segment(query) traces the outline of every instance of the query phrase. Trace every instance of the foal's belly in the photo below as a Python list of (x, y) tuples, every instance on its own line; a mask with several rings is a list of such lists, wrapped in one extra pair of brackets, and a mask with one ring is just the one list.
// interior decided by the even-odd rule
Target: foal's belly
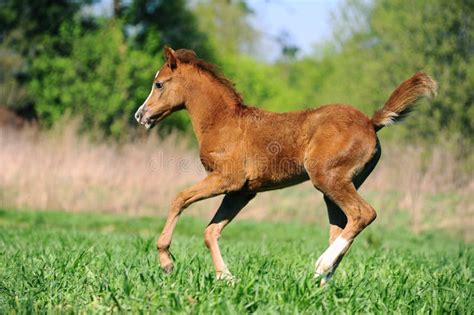
[(276, 182), (272, 181), (272, 182), (256, 179), (248, 181), (246, 185), (245, 190), (251, 192), (260, 192), (274, 190), (283, 188), (299, 184), (309, 179), (308, 175), (306, 173), (300, 175), (296, 177), (291, 178)]
[(279, 189), (301, 183), (309, 179), (309, 177), (303, 166), (296, 163), (289, 163), (281, 162), (277, 164), (265, 165), (254, 165), (254, 168), (248, 169), (245, 189), (252, 192), (258, 192)]

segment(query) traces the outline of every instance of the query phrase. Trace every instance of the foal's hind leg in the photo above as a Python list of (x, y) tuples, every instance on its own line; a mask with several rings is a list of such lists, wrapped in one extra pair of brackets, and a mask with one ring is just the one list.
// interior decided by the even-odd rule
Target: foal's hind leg
[(232, 279), (232, 275), (225, 264), (219, 249), (218, 240), (223, 229), (240, 211), (250, 200), (254, 198), (256, 194), (250, 193), (234, 192), (236, 193), (230, 193), (225, 196), (215, 215), (204, 232), (205, 243), (211, 254), (216, 271), (216, 275), (218, 279)]
[[(325, 194), (324, 199), (326, 204), (330, 226), (330, 230), (329, 245), (331, 245), (342, 232), (347, 224), (347, 218), (342, 209), (335, 203)], [(364, 166), (363, 170), (354, 177), (352, 182), (357, 190), (371, 173), (375, 167), (379, 160), (381, 155), (381, 147), (377, 138), (377, 142), (374, 155), (368, 163)], [(338, 266), (344, 255), (343, 253), (335, 263), (333, 267), (321, 280), (321, 285), (323, 285), (330, 280), (335, 271)]]
[[(326, 204), (330, 226), (329, 245), (331, 245), (342, 232), (347, 224), (347, 218), (343, 211), (328, 197), (324, 195), (324, 200)], [(330, 280), (344, 255), (343, 253), (337, 260), (334, 264), (331, 270), (325, 274), (321, 281), (321, 287)]]
[(349, 248), (356, 236), (377, 217), (374, 209), (358, 195), (353, 183), (344, 183), (341, 178), (340, 184), (336, 186), (330, 186), (322, 187), (322, 191), (332, 199), (344, 212), (347, 218), (347, 223), (342, 231), (323, 254), (319, 258), (316, 263), (315, 277), (324, 276), (320, 285), (324, 285), (334, 270), (335, 268)]
[[(332, 244), (334, 240), (338, 237), (345, 227), (347, 223), (347, 218), (342, 209), (336, 204), (326, 195), (324, 195), (324, 200), (326, 204), (330, 226), (330, 231), (329, 244)], [(352, 181), (357, 190), (365, 181), (374, 169), (378, 162), (380, 158), (381, 154), (381, 148), (378, 138), (376, 144), (376, 145), (373, 157), (366, 163), (361, 171), (354, 177)]]
[(331, 245), (340, 234), (341, 234), (347, 223), (347, 218), (343, 211), (327, 196), (325, 194), (324, 199), (326, 204), (328, 215), (330, 226), (329, 245)]
[[(321, 285), (325, 284), (329, 279), (356, 237), (361, 231), (375, 219), (376, 214), (374, 209), (357, 194), (355, 183), (358, 187), (363, 181), (352, 176), (357, 169), (370, 173), (378, 160), (379, 148), (376, 137), (371, 145), (366, 139), (357, 143), (354, 139), (359, 135), (355, 134), (352, 138), (348, 137), (337, 138), (329, 144), (320, 139), (316, 139), (318, 144), (317, 149), (308, 150), (305, 167), (314, 186), (325, 195), (331, 224), (331, 243), (327, 250), (316, 260), (315, 277), (322, 276)], [(346, 216), (345, 221), (341, 211)]]

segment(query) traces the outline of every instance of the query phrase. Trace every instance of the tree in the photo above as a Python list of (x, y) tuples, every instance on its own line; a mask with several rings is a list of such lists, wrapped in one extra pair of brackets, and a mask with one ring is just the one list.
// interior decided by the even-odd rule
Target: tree
[(144, 50), (150, 54), (156, 54), (161, 53), (163, 47), (166, 45), (176, 48), (186, 48), (195, 50), (199, 55), (209, 59), (213, 58), (210, 47), (207, 43), (207, 35), (198, 29), (197, 20), (193, 13), (187, 8), (185, 0), (164, 1), (166, 0), (133, 0), (128, 7), (125, 7), (125, 21), (136, 48)]
[[(38, 0), (34, 1), (20, 0), (4, 0), (0, 2), (0, 42), (8, 44), (9, 48), (14, 49), (23, 56), (28, 57), (34, 56), (36, 51), (44, 46), (51, 43), (55, 36), (59, 34), (62, 23), (66, 20), (77, 15), (83, 6), (90, 4), (98, 0)], [(83, 27), (92, 26), (93, 20), (83, 14), (80, 21)]]
[[(34, 110), (33, 106), (34, 101), (29, 94), (26, 84), (31, 78), (29, 68), (32, 60), (46, 49), (54, 49), (60, 52), (68, 48), (57, 44), (56, 39), (63, 21), (76, 15), (84, 5), (93, 3), (95, 0), (61, 0), (57, 1), (47, 0), (30, 1), (22, 0), (2, 0), (0, 4), (0, 53), (2, 57), (0, 64), (0, 84), (2, 93), (0, 97), (0, 106), (6, 106), (17, 111), (28, 112), (28, 115), (33, 115)], [(84, 27), (93, 28), (94, 26), (91, 20), (83, 16), (80, 22)]]
[(245, 1), (213, 0), (208, 1), (201, 1), (197, 3), (193, 9), (198, 19), (199, 29), (207, 34), (208, 39), (213, 50), (218, 52), (218, 57), (233, 56), (241, 54), (254, 55), (256, 52), (256, 44), (260, 34), (253, 28), (248, 19), (253, 13)]

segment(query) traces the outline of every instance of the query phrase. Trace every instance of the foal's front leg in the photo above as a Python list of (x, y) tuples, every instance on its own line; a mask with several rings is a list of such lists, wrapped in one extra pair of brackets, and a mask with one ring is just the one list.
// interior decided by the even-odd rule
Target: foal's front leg
[(222, 257), (218, 243), (218, 240), (223, 229), (240, 211), (249, 201), (255, 197), (256, 193), (250, 193), (236, 192), (234, 193), (230, 193), (225, 196), (215, 215), (204, 232), (205, 243), (209, 250), (214, 264), (215, 265), (216, 275), (218, 279), (233, 279), (232, 275), (228, 269)]
[(164, 271), (171, 272), (173, 268), (173, 264), (170, 255), (169, 249), (171, 242), (174, 229), (182, 211), (194, 202), (216, 196), (230, 190), (229, 183), (222, 177), (218, 174), (210, 174), (200, 182), (180, 193), (177, 196), (174, 200), (169, 211), (168, 216), (161, 234), (157, 242), (157, 247), (161, 266)]

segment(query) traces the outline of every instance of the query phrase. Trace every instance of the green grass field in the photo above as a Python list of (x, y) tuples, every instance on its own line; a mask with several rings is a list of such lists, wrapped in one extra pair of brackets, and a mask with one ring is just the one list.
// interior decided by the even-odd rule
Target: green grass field
[(233, 284), (215, 280), (211, 259), (203, 243), (202, 232), (206, 224), (200, 220), (185, 217), (179, 222), (172, 248), (176, 264), (174, 274), (166, 275), (160, 271), (155, 250), (155, 238), (163, 223), (163, 219), (87, 214), (69, 214), (57, 212), (29, 212), (0, 209), (0, 313), (58, 311), (102, 312), (117, 311), (176, 313), (284, 313), (407, 313), (447, 312), (451, 313), (472, 314), (474, 310), (474, 246), (439, 233), (431, 232), (416, 236), (401, 227), (380, 227), (376, 222), (360, 236), (340, 266), (331, 283), (320, 289), (312, 278), (314, 262), (326, 247), (328, 231), (317, 226), (292, 223), (257, 223), (238, 220), (226, 230), (220, 243), (224, 257), (238, 281)]

